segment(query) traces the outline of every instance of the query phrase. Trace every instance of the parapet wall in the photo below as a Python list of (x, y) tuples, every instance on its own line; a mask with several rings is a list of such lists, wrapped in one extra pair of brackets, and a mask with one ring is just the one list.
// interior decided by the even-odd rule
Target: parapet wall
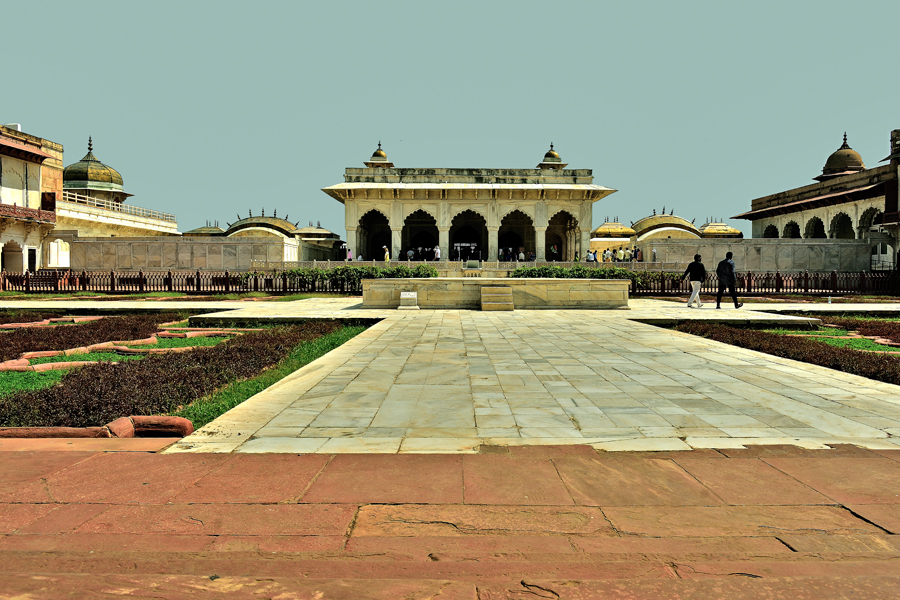
[(657, 262), (668, 263), (683, 269), (686, 264), (693, 261), (693, 255), (700, 253), (707, 268), (725, 258), (726, 252), (732, 251), (738, 271), (764, 271), (857, 272), (870, 270), (870, 250), (875, 241), (866, 239), (856, 240), (822, 239), (754, 239), (649, 240), (637, 244), (644, 252), (645, 261), (652, 261), (652, 250), (656, 249)]
[(531, 279), (467, 277), (457, 278), (422, 278), (363, 280), (363, 308), (395, 308), (400, 306), (400, 292), (417, 292), (419, 307), (425, 309), (481, 309), (481, 286), (507, 286), (512, 288), (513, 303), (516, 309), (604, 309), (627, 308), (630, 281), (624, 280), (535, 278)]

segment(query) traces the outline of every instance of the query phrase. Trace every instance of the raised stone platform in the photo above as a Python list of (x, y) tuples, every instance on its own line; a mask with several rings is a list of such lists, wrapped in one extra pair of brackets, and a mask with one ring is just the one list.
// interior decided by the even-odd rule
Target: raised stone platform
[(513, 302), (516, 309), (554, 309), (565, 308), (588, 309), (606, 309), (627, 308), (630, 282), (625, 280), (528, 278), (424, 278), (363, 280), (363, 308), (396, 308), (400, 306), (401, 292), (416, 292), (418, 296), (418, 307), (425, 309), (479, 309), (481, 305), (481, 287), (512, 287)]

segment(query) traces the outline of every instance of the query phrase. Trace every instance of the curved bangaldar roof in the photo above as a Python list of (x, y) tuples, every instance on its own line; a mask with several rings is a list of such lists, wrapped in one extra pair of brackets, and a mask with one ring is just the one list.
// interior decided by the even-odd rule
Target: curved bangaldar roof
[(299, 231), (295, 224), (281, 218), (260, 216), (255, 217), (249, 216), (229, 225), (224, 235), (229, 236), (239, 231), (250, 228), (270, 229), (280, 233), (288, 237), (294, 237)]
[(629, 238), (636, 235), (636, 231), (632, 228), (624, 225), (616, 220), (617, 221), (610, 221), (608, 220), (602, 225), (591, 232), (591, 238)]
[(656, 230), (665, 228), (672, 229), (679, 229), (700, 237), (700, 232), (692, 223), (681, 217), (671, 214), (655, 214), (643, 218), (634, 223), (633, 228), (639, 238)]
[(724, 223), (719, 223), (709, 222), (700, 227), (699, 231), (702, 238), (743, 238), (743, 232)]

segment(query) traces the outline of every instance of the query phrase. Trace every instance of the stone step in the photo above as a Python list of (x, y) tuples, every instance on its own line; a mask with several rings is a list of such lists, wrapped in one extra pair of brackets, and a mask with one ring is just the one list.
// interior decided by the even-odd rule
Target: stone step
[(481, 296), (481, 306), (483, 311), (510, 311), (514, 310), (511, 287), (505, 286), (488, 286), (480, 288)]
[(514, 311), (514, 305), (511, 301), (509, 302), (488, 302), (482, 301), (481, 307), (482, 311)]

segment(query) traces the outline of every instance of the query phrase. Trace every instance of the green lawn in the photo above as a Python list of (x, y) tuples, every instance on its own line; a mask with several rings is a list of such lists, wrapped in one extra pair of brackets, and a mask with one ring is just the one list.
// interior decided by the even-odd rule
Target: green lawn
[(142, 344), (123, 344), (129, 348), (141, 349), (168, 348), (194, 347), (203, 346), (214, 346), (228, 339), (233, 336), (201, 337), (181, 338), (158, 338), (158, 343), (150, 345)]
[(875, 351), (900, 352), (900, 347), (889, 346), (876, 343), (872, 340), (863, 338), (847, 338), (843, 339), (835, 338), (813, 338), (817, 341), (838, 347), (854, 349), (858, 350)]
[(310, 342), (303, 343), (296, 347), (288, 357), (277, 366), (262, 373), (254, 378), (234, 383), (212, 395), (196, 401), (171, 414), (187, 418), (193, 422), (195, 429), (203, 426), (254, 395), (260, 392), (297, 370), (343, 344), (365, 330), (367, 326), (348, 326)]
[(819, 336), (845, 336), (849, 334), (849, 331), (841, 329), (829, 328), (823, 328), (815, 330), (805, 329), (801, 330), (774, 328), (776, 329), (765, 329), (766, 332), (775, 334), (786, 335), (801, 335), (814, 337)]
[(8, 395), (16, 392), (37, 390), (53, 386), (61, 380), (66, 373), (66, 370), (51, 370), (53, 371), (40, 372), (26, 371), (28, 372), (6, 371), (0, 372), (0, 397)]
[(35, 358), (29, 360), (29, 364), (33, 365), (40, 364), (64, 362), (93, 361), (104, 361), (121, 362), (127, 360), (136, 360), (144, 357), (141, 355), (125, 355), (112, 352), (90, 352), (90, 353), (62, 356)]

